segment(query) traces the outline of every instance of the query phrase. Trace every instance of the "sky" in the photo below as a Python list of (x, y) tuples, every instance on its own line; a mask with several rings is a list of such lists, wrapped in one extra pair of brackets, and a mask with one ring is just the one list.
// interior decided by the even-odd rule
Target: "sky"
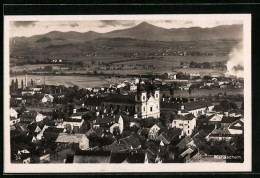
[[(47, 33), (51, 31), (60, 31), (64, 32), (71, 31), (82, 32), (93, 31), (103, 33), (109, 32), (115, 30), (130, 28), (135, 26), (145, 21), (143, 20), (86, 20), (82, 21), (76, 20), (71, 21), (65, 20), (53, 21), (47, 20), (49, 21), (21, 21), (9, 21), (9, 36), (12, 37), (22, 36), (29, 37), (34, 35), (43, 34)], [(205, 28), (209, 27), (209, 28), (217, 26), (222, 25), (243, 24), (241, 20), (208, 20), (202, 19), (200, 20), (144, 20), (147, 22), (154, 25), (165, 28), (169, 29), (170, 28), (179, 28), (200, 27)]]

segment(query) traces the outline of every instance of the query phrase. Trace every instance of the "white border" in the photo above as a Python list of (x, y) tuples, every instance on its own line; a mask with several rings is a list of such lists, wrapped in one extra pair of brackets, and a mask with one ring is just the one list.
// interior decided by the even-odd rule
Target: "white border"
[[(4, 167), (4, 173), (72, 173), (115, 172), (243, 172), (247, 171), (248, 172), (252, 170), (252, 133), (251, 94), (251, 14), (204, 14), (196, 15), (192, 14), (180, 15), (161, 15), (156, 15), (84, 15), (56, 16), (4, 16), (4, 112)], [(26, 21), (39, 20), (43, 21), (72, 20), (206, 20), (204, 19), (219, 20), (242, 20), (244, 25), (244, 71), (245, 81), (244, 98), (245, 114), (244, 112), (245, 120), (245, 128), (244, 132), (245, 144), (244, 143), (245, 148), (244, 155), (245, 159), (244, 163), (175, 163), (153, 164), (73, 164), (11, 164), (10, 159), (10, 137), (9, 114), (9, 86), (10, 82), (9, 69), (9, 21)]]

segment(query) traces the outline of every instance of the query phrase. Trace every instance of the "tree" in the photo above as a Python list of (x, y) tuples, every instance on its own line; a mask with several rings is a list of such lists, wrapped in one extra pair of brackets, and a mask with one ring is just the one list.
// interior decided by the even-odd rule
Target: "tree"
[(80, 129), (80, 133), (81, 133), (85, 134), (88, 130), (88, 126), (86, 122), (83, 122), (83, 123)]
[(52, 71), (53, 70), (52, 66), (45, 66), (44, 69), (46, 71)]
[(19, 89), (18, 88), (18, 80), (16, 78), (15, 86), (15, 90)]
[(11, 93), (14, 92), (15, 88), (15, 84), (13, 79), (12, 78), (11, 87)]
[(21, 88), (23, 91), (24, 88), (24, 84), (22, 79), (21, 81)]

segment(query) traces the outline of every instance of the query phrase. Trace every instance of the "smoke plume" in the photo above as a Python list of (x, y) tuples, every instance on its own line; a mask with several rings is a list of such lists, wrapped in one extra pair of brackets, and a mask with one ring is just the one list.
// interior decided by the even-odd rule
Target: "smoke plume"
[(238, 78), (243, 78), (244, 76), (244, 60), (243, 47), (243, 43), (241, 43), (233, 49), (229, 55), (229, 60), (228, 60), (226, 65), (227, 67), (227, 72), (224, 74), (227, 76), (236, 76)]

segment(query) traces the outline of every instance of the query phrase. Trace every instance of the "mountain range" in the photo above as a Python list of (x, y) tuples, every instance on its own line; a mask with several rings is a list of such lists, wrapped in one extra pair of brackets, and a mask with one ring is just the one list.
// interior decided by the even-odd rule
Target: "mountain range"
[(211, 28), (202, 28), (198, 27), (184, 28), (174, 28), (168, 29), (160, 27), (144, 22), (138, 25), (127, 29), (117, 30), (105, 33), (98, 33), (93, 31), (89, 31), (84, 33), (72, 31), (68, 32), (52, 31), (48, 33), (39, 35), (35, 35), (30, 37), (14, 37), (9, 41), (21, 44), (19, 43), (35, 44), (40, 45), (45, 43), (54, 45), (56, 44), (77, 43), (81, 43), (91, 41), (100, 38), (118, 38), (116, 37), (131, 38), (140, 40), (157, 41), (190, 41), (203, 40), (226, 39), (241, 39), (243, 36), (243, 25), (224, 25)]

